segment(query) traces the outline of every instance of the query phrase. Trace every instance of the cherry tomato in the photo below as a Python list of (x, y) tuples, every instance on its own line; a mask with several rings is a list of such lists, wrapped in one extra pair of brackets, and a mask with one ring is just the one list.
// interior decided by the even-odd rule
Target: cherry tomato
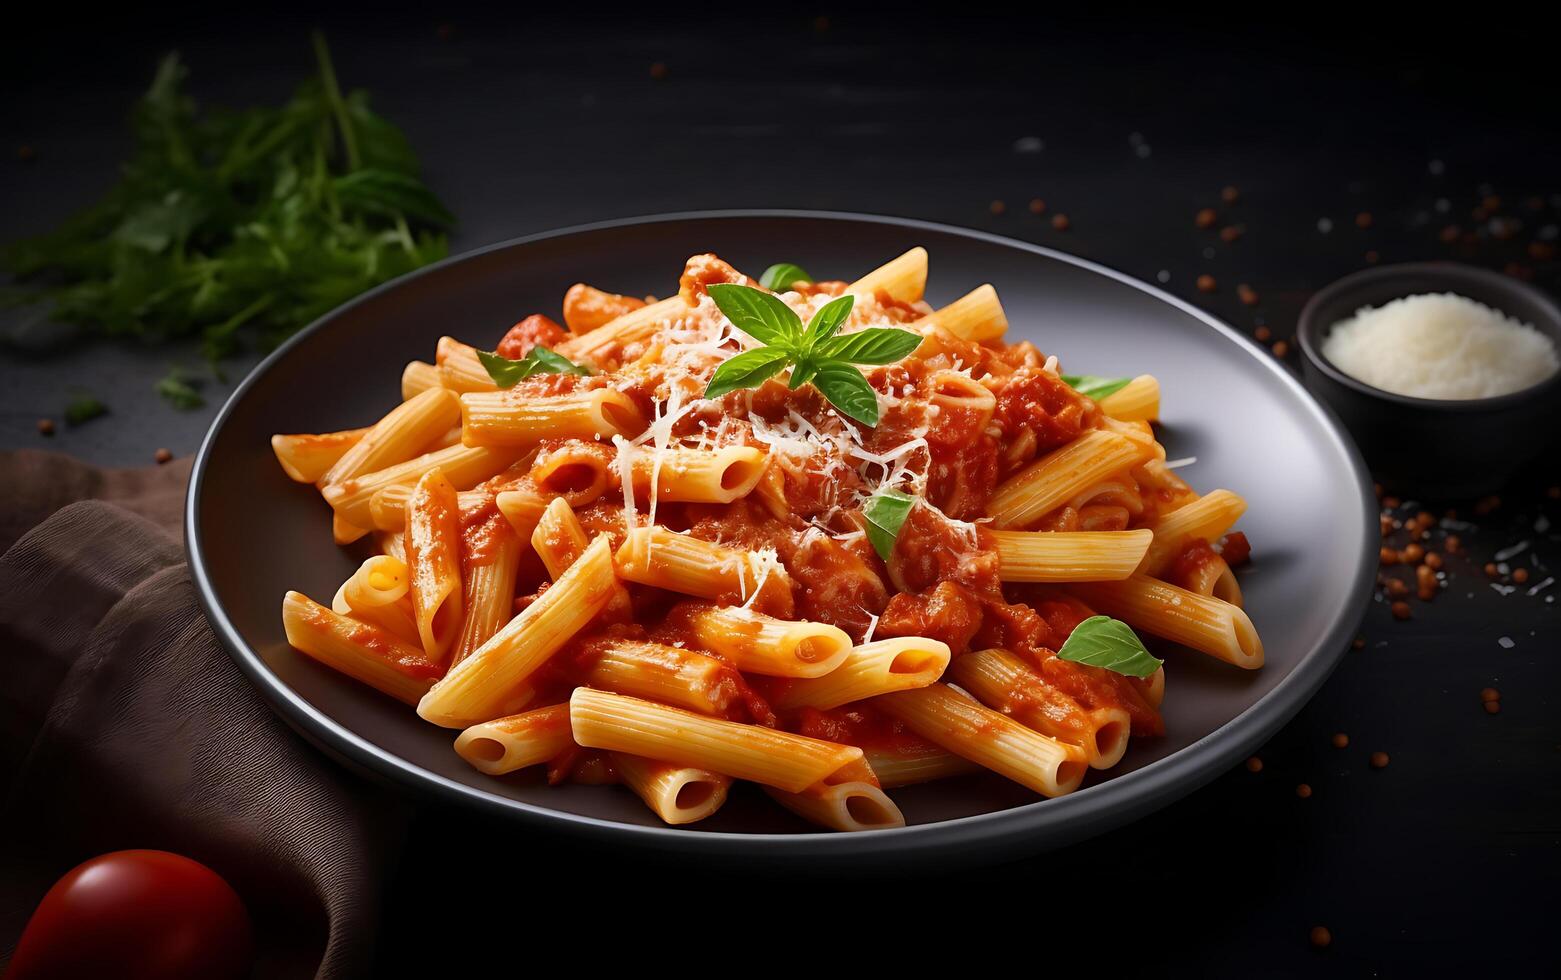
[(125, 850), (98, 856), (72, 869), (49, 890), (31, 917), (15, 952), (5, 980), (36, 980), (98, 976), (137, 980), (157, 978), (231, 978), (243, 976), (250, 959), (251, 933), (248, 915), (238, 895), (225, 880), (203, 864), (177, 854), (155, 850)]

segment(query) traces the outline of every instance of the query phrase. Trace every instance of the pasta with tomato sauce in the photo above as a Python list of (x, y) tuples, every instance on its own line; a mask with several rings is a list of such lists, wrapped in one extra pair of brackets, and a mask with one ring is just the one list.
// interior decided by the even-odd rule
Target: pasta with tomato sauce
[(484, 349), (441, 337), (432, 363), (412, 362), (402, 377), (404, 403), (362, 430), (274, 436), (273, 448), (290, 479), (314, 484), (332, 508), (337, 541), (363, 549), (367, 559), (327, 607), (293, 591), (282, 604), (288, 640), (298, 651), (415, 706), (422, 720), (451, 730), (456, 752), (496, 779), (535, 765), (550, 782), (620, 782), (669, 823), (691, 823), (719, 810), (733, 781), (752, 781), (805, 820), (841, 831), (903, 826), (904, 818), (885, 789), (987, 769), (1049, 797), (1074, 791), (1090, 770), (1114, 767), (1131, 739), (1161, 735), (1165, 671), (1139, 634), (1254, 669), (1263, 651), (1231, 569), (1248, 561), (1249, 543), (1234, 527), (1246, 504), (1228, 489), (1199, 495), (1178, 477), (1154, 434), (1160, 388), (1154, 378), (1071, 377), (1029, 341), (1006, 342), (1007, 318), (990, 284), (936, 310), (924, 300), (928, 256), (919, 247), (852, 281), (812, 281), (795, 265), (775, 265), (756, 281), (711, 253), (688, 259), (675, 296), (639, 298), (575, 284), (565, 294), (560, 322), (533, 312)]

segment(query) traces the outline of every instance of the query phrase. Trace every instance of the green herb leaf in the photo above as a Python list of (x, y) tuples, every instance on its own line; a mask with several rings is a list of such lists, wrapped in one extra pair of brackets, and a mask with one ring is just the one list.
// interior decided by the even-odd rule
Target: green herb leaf
[(870, 427), (876, 426), (879, 420), (879, 410), (877, 394), (857, 368), (840, 361), (826, 361), (819, 364), (811, 381), (838, 411), (849, 417)]
[(777, 292), (786, 291), (789, 287), (798, 282), (810, 283), (814, 281), (808, 273), (799, 266), (789, 263), (777, 263), (767, 268), (761, 277), (760, 284), (767, 289)]
[(1126, 386), (1132, 380), (1127, 378), (1109, 378), (1087, 375), (1062, 375), (1062, 380), (1080, 393), (1098, 401), (1103, 399)]
[(536, 344), (524, 358), (517, 360), (508, 359), (494, 352), (477, 351), (477, 356), (492, 380), (502, 389), (510, 388), (523, 379), (539, 373), (589, 375), (593, 373), (589, 367), (575, 363), (543, 346)]
[(724, 362), (718, 367), (705, 391), (704, 397), (708, 399), (716, 398), (735, 390), (757, 387), (784, 368), (790, 359), (785, 351), (772, 348), (757, 348), (737, 355)]
[(1095, 615), (1078, 624), (1057, 653), (1057, 658), (1099, 667), (1127, 676), (1149, 677), (1164, 663), (1149, 653), (1132, 629), (1127, 624), (1107, 616)]
[(156, 383), (155, 389), (159, 395), (173, 407), (180, 410), (192, 410), (204, 406), (205, 400), (196, 387), (198, 383), (189, 378), (181, 369), (176, 367)]
[(801, 347), (810, 352), (816, 350), (819, 345), (830, 340), (848, 316), (854, 303), (854, 296), (846, 294), (831, 301), (816, 312), (809, 324), (803, 338)]
[(809, 358), (801, 361), (794, 366), (791, 372), (788, 387), (793, 390), (812, 380), (821, 362)]
[(712, 284), (708, 288), (709, 294), (720, 310), (736, 327), (765, 345), (790, 352), (796, 348), (803, 335), (803, 326), (799, 317), (784, 303), (772, 294), (742, 284)]
[(858, 332), (831, 338), (818, 348), (819, 356), (859, 364), (888, 364), (903, 359), (919, 346), (923, 338), (914, 332), (891, 328), (870, 328)]
[(887, 561), (892, 553), (899, 533), (916, 499), (900, 491), (889, 488), (880, 488), (864, 505), (863, 514), (867, 522), (866, 535), (880, 557)]
[(72, 426), (79, 425), (108, 413), (107, 407), (95, 397), (88, 395), (83, 395), (75, 398), (67, 406), (64, 412), (64, 416), (67, 423)]

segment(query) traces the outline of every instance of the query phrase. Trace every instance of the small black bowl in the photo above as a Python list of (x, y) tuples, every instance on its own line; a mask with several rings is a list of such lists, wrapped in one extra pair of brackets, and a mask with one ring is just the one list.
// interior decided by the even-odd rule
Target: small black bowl
[(1450, 400), (1409, 397), (1373, 387), (1344, 373), (1322, 355), (1323, 342), (1334, 325), (1367, 306), (1377, 307), (1396, 299), (1423, 293), (1454, 293), (1482, 303), (1541, 330), (1561, 350), (1561, 309), (1542, 291), (1505, 275), (1452, 262), (1388, 265), (1349, 275), (1316, 293), (1302, 310), (1297, 327), (1305, 387), (1335, 411), (1357, 443), (1376, 479), (1396, 492), (1445, 498), (1470, 497), (1495, 492), (1518, 470), (1554, 445), (1561, 400), (1561, 373), (1511, 394), (1482, 399)]

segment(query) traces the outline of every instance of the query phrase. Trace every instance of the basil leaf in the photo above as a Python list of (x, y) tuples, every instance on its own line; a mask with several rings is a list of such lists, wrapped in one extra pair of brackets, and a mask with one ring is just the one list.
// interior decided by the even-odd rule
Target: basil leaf
[(886, 364), (895, 362), (907, 356), (919, 346), (923, 338), (914, 332), (890, 328), (870, 328), (858, 332), (829, 339), (819, 350), (820, 355), (829, 358), (859, 364)]
[(1062, 375), (1062, 380), (1080, 393), (1098, 401), (1114, 393), (1127, 385), (1132, 380), (1127, 378), (1108, 378), (1089, 375)]
[(836, 333), (851, 311), (854, 301), (854, 296), (847, 294), (833, 300), (817, 311), (809, 324), (805, 333), (802, 346), (809, 351), (816, 349), (817, 345), (827, 341)]
[(1103, 668), (1126, 676), (1149, 677), (1164, 663), (1149, 653), (1132, 629), (1127, 624), (1107, 616), (1095, 615), (1078, 624), (1057, 653), (1057, 658)]
[(534, 345), (526, 357), (534, 360), (538, 367), (537, 373), (575, 374), (581, 376), (590, 376), (594, 373), (589, 366), (573, 362), (542, 345)]
[(808, 273), (799, 266), (789, 263), (777, 263), (767, 268), (761, 277), (760, 284), (767, 289), (777, 292), (785, 291), (792, 285), (798, 282), (810, 283), (814, 281)]
[(879, 420), (879, 408), (876, 393), (858, 369), (843, 361), (820, 361), (811, 381), (839, 412), (870, 427), (876, 426)]
[(771, 348), (758, 348), (737, 355), (722, 363), (715, 372), (704, 394), (705, 399), (713, 399), (737, 389), (757, 387), (785, 367), (789, 359), (787, 352)]
[(900, 491), (888, 488), (881, 488), (864, 504), (862, 512), (867, 522), (866, 535), (880, 557), (887, 561), (892, 552), (900, 530), (914, 503), (914, 498)]
[(477, 351), (477, 356), (490, 377), (500, 389), (512, 388), (518, 382), (538, 373), (590, 375), (593, 371), (588, 367), (573, 362), (538, 344), (522, 359), (512, 360), (499, 355), (495, 352)]
[(795, 390), (812, 379), (816, 373), (819, 362), (812, 359), (804, 359), (793, 367), (790, 377), (789, 388)]
[(803, 326), (798, 315), (772, 294), (749, 286), (722, 283), (710, 285), (708, 289), (709, 294), (720, 310), (736, 327), (765, 345), (789, 351), (796, 347), (803, 335)]
[(198, 381), (190, 378), (178, 367), (174, 367), (156, 383), (155, 389), (162, 398), (175, 408), (181, 410), (191, 410), (204, 406), (205, 400), (197, 388)]
[(73, 427), (107, 414), (108, 410), (106, 406), (94, 396), (88, 395), (83, 395), (75, 398), (68, 404), (64, 412), (64, 416), (67, 423)]

